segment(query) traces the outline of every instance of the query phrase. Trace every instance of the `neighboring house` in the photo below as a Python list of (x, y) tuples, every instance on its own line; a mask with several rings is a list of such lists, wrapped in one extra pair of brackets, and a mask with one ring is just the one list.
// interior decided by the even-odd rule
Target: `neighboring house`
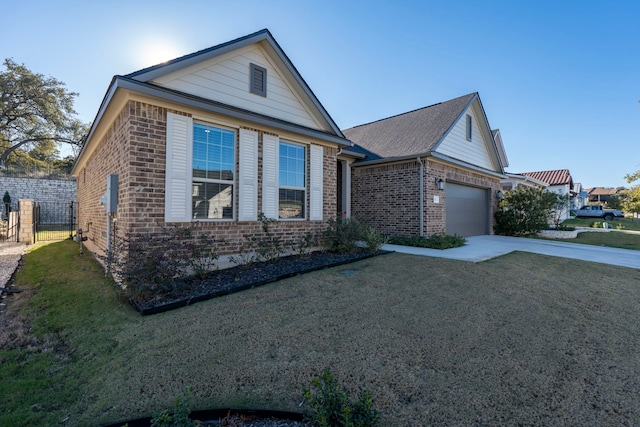
[(342, 150), (339, 155), (351, 164), (351, 168), (340, 168), (338, 180), (346, 173), (350, 173), (352, 215), (387, 235), (406, 236), (431, 235), (443, 233), (467, 236), (492, 233), (494, 212), (497, 206), (497, 195), (504, 172), (506, 157), (500, 138), (495, 138), (490, 128), (478, 93), (472, 93), (458, 98), (348, 129), (342, 132), (356, 145)]
[(549, 187), (547, 183), (526, 175), (521, 174), (505, 173), (506, 177), (505, 179), (501, 180), (501, 185), (502, 191), (507, 191), (515, 189), (519, 186), (534, 187), (539, 187), (544, 188)]
[(572, 204), (571, 209), (578, 209), (588, 204), (589, 199), (588, 198), (588, 191), (582, 187), (582, 183), (574, 183), (574, 188), (573, 192), (575, 197), (572, 199), (573, 203)]
[(568, 169), (562, 169), (560, 170), (554, 170), (530, 172), (520, 174), (549, 184), (548, 185), (547, 189), (560, 195), (569, 195), (570, 199), (569, 205), (561, 212), (557, 212), (558, 216), (561, 221), (569, 218), (569, 213), (573, 206), (576, 194), (574, 190), (574, 185), (572, 177)]
[[(134, 233), (157, 233), (165, 226), (187, 226), (225, 241), (217, 248), (220, 255), (236, 253), (245, 239), (261, 232), (260, 213), (273, 220), (270, 231), (282, 234), (282, 243), (293, 243), (306, 233), (321, 230), (337, 211), (337, 151), (350, 144), (267, 29), (253, 34), (123, 76), (114, 76), (72, 173), (77, 179), (78, 223), (88, 237), (91, 250), (103, 251), (109, 247), (112, 236)], [(101, 202), (110, 174), (117, 174), (118, 182), (111, 182), (116, 198), (105, 200), (114, 212), (108, 216)]]
[(612, 196), (616, 195), (618, 191), (614, 188), (595, 187), (588, 189), (588, 196), (589, 202), (607, 204), (609, 200)]

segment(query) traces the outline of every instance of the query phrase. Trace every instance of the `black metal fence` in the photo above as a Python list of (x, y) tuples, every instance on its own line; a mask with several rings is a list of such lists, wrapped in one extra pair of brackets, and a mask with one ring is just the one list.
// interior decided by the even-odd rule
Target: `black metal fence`
[(0, 242), (18, 242), (19, 226), (19, 205), (18, 201), (13, 203), (4, 203), (0, 204), (1, 208), (0, 215)]
[(76, 204), (73, 202), (39, 202), (34, 204), (33, 213), (33, 227), (34, 243), (40, 241), (63, 240), (73, 238), (76, 228)]

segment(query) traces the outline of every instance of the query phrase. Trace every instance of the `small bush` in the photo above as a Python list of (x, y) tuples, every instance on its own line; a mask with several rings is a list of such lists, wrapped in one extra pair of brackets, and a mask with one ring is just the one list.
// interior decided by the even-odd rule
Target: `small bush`
[(384, 243), (386, 243), (386, 239), (371, 227), (358, 221), (354, 218), (346, 218), (339, 216), (335, 219), (329, 219), (327, 227), (322, 236), (322, 242), (327, 251), (337, 253), (351, 253), (361, 249), (360, 242), (364, 243), (368, 251), (377, 252)]
[(183, 241), (177, 238), (175, 229), (164, 229), (161, 234), (140, 233), (128, 235), (124, 238), (115, 241), (106, 257), (106, 261), (110, 271), (116, 279), (121, 282), (128, 295), (134, 299), (139, 297), (144, 298), (170, 292), (174, 290), (180, 276), (184, 274), (186, 264), (180, 253), (182, 248)]
[(258, 219), (261, 222), (263, 234), (261, 235), (245, 236), (245, 239), (241, 245), (239, 253), (230, 256), (229, 260), (233, 263), (240, 266), (249, 266), (257, 262), (264, 261), (274, 263), (278, 261), (285, 252), (286, 248), (282, 241), (282, 237), (278, 234), (274, 234), (270, 229), (270, 224), (276, 221), (268, 218), (261, 212)]
[(373, 408), (371, 392), (362, 388), (357, 401), (349, 401), (347, 393), (338, 383), (328, 370), (324, 370), (321, 376), (311, 381), (311, 389), (304, 389), (304, 399), (310, 410), (305, 419), (317, 427), (365, 427), (378, 426), (380, 419), (380, 413)]
[(195, 236), (191, 229), (175, 227), (164, 227), (160, 233), (136, 233), (127, 235), (123, 238), (115, 239), (111, 250), (104, 259), (113, 275), (123, 286), (129, 296), (135, 299), (140, 298), (146, 298), (172, 292), (192, 270), (198, 277), (203, 278), (211, 271), (217, 269), (217, 261), (219, 257), (216, 250), (218, 242), (206, 235)]
[(592, 228), (602, 228), (602, 222), (598, 221), (595, 221), (590, 224), (591, 229)]
[(151, 427), (190, 427), (197, 426), (195, 422), (189, 418), (190, 409), (188, 407), (186, 403), (187, 398), (186, 395), (190, 392), (190, 388), (187, 388), (183, 394), (175, 398), (173, 404), (173, 410), (164, 410), (151, 419)]
[(463, 246), (467, 243), (464, 237), (456, 235), (450, 235), (438, 234), (425, 237), (416, 236), (408, 237), (394, 237), (389, 239), (389, 243), (400, 245), (443, 250)]
[(312, 249), (318, 245), (318, 237), (316, 233), (307, 232), (304, 236), (300, 237), (295, 247), (297, 253), (301, 256), (305, 256), (309, 254)]

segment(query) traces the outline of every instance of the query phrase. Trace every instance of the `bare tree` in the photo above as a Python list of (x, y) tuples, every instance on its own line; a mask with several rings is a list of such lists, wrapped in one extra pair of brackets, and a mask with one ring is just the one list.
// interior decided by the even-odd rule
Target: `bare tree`
[(76, 113), (73, 108), (73, 103), (77, 93), (69, 92), (63, 83), (53, 78), (32, 72), (23, 65), (17, 63), (10, 59), (5, 59), (4, 64), (5, 70), (0, 72), (0, 168), (4, 165), (9, 155), (19, 149), (40, 147), (55, 152), (57, 143), (66, 143), (78, 148), (82, 145), (88, 126), (75, 117)]

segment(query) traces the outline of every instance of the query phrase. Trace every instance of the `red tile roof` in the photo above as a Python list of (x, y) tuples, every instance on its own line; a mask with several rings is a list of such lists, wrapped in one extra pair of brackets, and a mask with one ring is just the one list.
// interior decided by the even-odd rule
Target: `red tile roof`
[(568, 169), (563, 169), (559, 170), (542, 171), (532, 172), (527, 172), (522, 174), (539, 180), (545, 182), (551, 186), (554, 185), (562, 185), (569, 184), (570, 188), (573, 187), (573, 183), (572, 178)]

